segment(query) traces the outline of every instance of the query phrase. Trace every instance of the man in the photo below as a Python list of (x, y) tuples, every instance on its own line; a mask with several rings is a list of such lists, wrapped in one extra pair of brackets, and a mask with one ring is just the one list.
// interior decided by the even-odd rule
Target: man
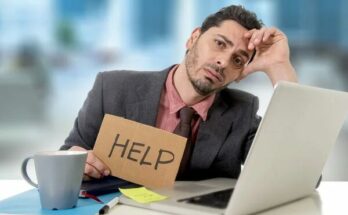
[(281, 31), (275, 28), (265, 28), (255, 15), (240, 6), (229, 6), (208, 17), (200, 28), (196, 28), (192, 33), (186, 44), (187, 52), (181, 63), (159, 72), (112, 71), (98, 74), (95, 83), (86, 100), (75, 122), (74, 127), (61, 149), (80, 150), (88, 150), (88, 156), (85, 169), (85, 175), (95, 178), (100, 178), (110, 174), (109, 169), (94, 155), (92, 151), (104, 114), (108, 113), (153, 126), (176, 133), (176, 128), (182, 119), (179, 115), (185, 107), (191, 107), (195, 116), (191, 124), (189, 136), (190, 150), (186, 147), (184, 156), (189, 160), (181, 163), (178, 179), (201, 179), (213, 177), (226, 177), (237, 178), (241, 170), (241, 165), (245, 159), (261, 118), (256, 115), (258, 108), (258, 98), (245, 92), (225, 88), (230, 83), (241, 80), (255, 71), (263, 71), (269, 78), (274, 86), (279, 80), (296, 81), (296, 73), (290, 62), (287, 38)]

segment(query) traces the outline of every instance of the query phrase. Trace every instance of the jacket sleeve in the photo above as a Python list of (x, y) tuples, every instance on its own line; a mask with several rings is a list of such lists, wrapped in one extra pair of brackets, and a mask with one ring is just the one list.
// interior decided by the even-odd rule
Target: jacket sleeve
[(248, 135), (247, 135), (245, 144), (244, 145), (242, 161), (243, 165), (244, 164), (251, 146), (257, 130), (259, 125), (261, 121), (261, 117), (257, 115), (257, 113), (259, 106), (259, 102), (257, 97), (254, 97), (253, 99), (251, 115), (249, 116), (251, 117)]
[(69, 135), (66, 139), (64, 145), (59, 149), (63, 150), (67, 150), (73, 146), (79, 146), (84, 148), (88, 150), (92, 149), (94, 145), (104, 116), (103, 103), (103, 73), (99, 73), (96, 78), (94, 85), (87, 97), (75, 120), (73, 128)]

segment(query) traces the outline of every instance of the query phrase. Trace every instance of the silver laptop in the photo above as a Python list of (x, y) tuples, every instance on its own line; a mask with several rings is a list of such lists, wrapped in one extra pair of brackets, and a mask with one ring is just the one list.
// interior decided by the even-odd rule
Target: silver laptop
[(281, 204), (308, 196), (313, 193), (331, 149), (334, 144), (348, 112), (348, 93), (300, 85), (294, 83), (280, 82), (276, 87), (265, 115), (261, 122), (248, 155), (243, 169), (237, 181), (232, 179), (218, 178), (200, 181), (182, 181), (176, 182), (174, 188), (158, 189), (153, 190), (170, 198), (166, 200), (149, 204), (139, 204), (123, 196), (119, 199), (122, 203), (176, 214), (248, 214), (262, 211)]

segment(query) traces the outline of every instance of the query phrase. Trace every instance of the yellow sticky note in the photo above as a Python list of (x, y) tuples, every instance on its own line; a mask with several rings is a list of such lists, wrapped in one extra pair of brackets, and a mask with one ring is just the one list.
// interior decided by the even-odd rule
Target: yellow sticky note
[(134, 200), (139, 203), (149, 203), (151, 202), (163, 200), (167, 198), (167, 197), (151, 191), (145, 188), (145, 187), (141, 187), (139, 188), (119, 189), (122, 194), (133, 200)]

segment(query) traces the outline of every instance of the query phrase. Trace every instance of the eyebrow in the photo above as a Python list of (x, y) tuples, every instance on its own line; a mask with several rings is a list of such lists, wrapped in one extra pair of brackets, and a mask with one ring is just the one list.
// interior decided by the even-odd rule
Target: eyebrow
[[(217, 34), (217, 36), (221, 37), (228, 45), (232, 46), (235, 44), (225, 36), (220, 34)], [(239, 50), (240, 53), (248, 59), (249, 59), (250, 56), (249, 55), (246, 51), (242, 50)]]

